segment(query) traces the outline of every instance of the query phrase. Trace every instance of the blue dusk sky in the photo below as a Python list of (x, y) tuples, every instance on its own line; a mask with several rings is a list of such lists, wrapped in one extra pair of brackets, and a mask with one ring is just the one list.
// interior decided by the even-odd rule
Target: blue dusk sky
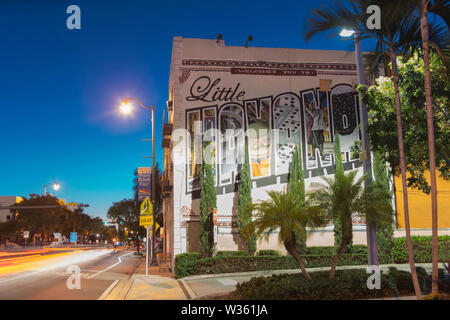
[[(250, 46), (312, 49), (353, 50), (352, 42), (319, 35), (306, 44), (302, 34), (304, 22), (313, 6), (320, 6), (319, 1), (231, 1), (226, 1), (70, 0), (0, 0), (0, 195), (27, 196), (31, 193), (43, 193), (43, 185), (58, 181), (62, 187), (56, 195), (68, 201), (87, 203), (91, 206), (85, 210), (90, 215), (105, 218), (108, 209), (114, 201), (132, 197), (133, 170), (140, 166), (151, 166), (151, 160), (141, 156), (151, 156), (151, 142), (140, 141), (151, 137), (151, 113), (139, 107), (134, 115), (124, 118), (118, 111), (118, 107), (125, 96), (136, 97), (149, 106), (154, 104), (156, 108), (156, 160), (162, 166), (161, 132), (163, 109), (168, 98), (168, 82), (173, 36), (216, 39), (218, 33), (222, 32), (226, 45), (244, 45), (247, 35), (254, 35)], [(66, 26), (67, 7), (74, 4), (81, 8), (81, 30), (68, 30)]]

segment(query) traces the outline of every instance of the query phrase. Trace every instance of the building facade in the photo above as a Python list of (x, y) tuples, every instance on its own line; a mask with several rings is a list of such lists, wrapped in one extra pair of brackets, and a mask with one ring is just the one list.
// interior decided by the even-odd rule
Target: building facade
[[(19, 203), (23, 200), (22, 199), (21, 197), (13, 196), (0, 196), (0, 207), (5, 206), (11, 206), (15, 204)], [(14, 219), (14, 213), (12, 213), (10, 209), (0, 209), (0, 223), (2, 223), (10, 221)]]
[[(350, 150), (355, 141), (360, 140), (358, 98), (355, 88), (357, 77), (354, 53), (345, 51), (288, 49), (226, 46), (224, 40), (190, 39), (174, 37), (169, 82), (168, 121), (171, 131), (162, 133), (166, 136), (162, 145), (165, 149), (163, 186), (164, 194), (164, 218), (165, 247), (172, 258), (177, 254), (189, 251), (200, 251), (199, 207), (200, 203), (200, 169), (204, 148), (207, 141), (217, 192), (218, 237), (217, 250), (233, 250), (245, 248), (236, 226), (239, 174), (243, 162), (245, 137), (247, 137), (253, 201), (268, 199), (267, 191), (286, 189), (295, 144), (301, 147), (306, 188), (313, 182), (320, 182), (322, 176), (333, 175), (335, 160), (331, 150), (337, 133), (340, 137), (342, 157), (345, 170), (358, 170), (362, 175), (362, 166), (358, 158), (353, 158)], [(310, 230), (307, 245), (333, 245), (333, 225), (319, 230)], [(354, 218), (354, 244), (366, 244), (366, 237), (364, 222)], [(283, 246), (278, 243), (277, 234), (272, 234), (268, 242), (258, 242), (258, 249), (276, 249), (284, 251)]]

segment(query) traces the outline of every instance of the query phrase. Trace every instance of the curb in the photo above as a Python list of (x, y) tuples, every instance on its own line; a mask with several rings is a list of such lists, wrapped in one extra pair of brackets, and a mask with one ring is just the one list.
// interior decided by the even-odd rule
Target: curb
[(184, 290), (183, 291), (187, 297), (188, 300), (195, 299), (198, 297), (195, 293), (186, 282), (184, 279), (179, 279), (181, 280), (177, 280), (177, 281), (183, 289), (185, 289), (188, 292), (184, 292)]
[(136, 276), (136, 272), (142, 263), (142, 259), (141, 262), (137, 264), (137, 265), (132, 275), (125, 279), (119, 280), (115, 280), (118, 282), (113, 286), (111, 286), (111, 290), (106, 294), (105, 293), (100, 296), (104, 299), (98, 299), (101, 300), (125, 300), (134, 282), (135, 276)]

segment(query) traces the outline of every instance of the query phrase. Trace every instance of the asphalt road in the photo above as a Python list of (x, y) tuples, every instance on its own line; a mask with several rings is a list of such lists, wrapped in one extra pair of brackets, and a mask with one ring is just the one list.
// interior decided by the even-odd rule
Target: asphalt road
[[(74, 250), (49, 257), (45, 255), (34, 257), (21, 256), (16, 259), (24, 259), (23, 264), (18, 264), (14, 272), (2, 273), (1, 262), (6, 265), (2, 270), (8, 270), (7, 259), (0, 259), (0, 300), (95, 300), (103, 298), (119, 281), (125, 281), (132, 276), (140, 262), (139, 258), (134, 257), (132, 250), (120, 250), (118, 254), (114, 254), (112, 249), (96, 248), (86, 250)], [(76, 270), (71, 272), (70, 268)]]

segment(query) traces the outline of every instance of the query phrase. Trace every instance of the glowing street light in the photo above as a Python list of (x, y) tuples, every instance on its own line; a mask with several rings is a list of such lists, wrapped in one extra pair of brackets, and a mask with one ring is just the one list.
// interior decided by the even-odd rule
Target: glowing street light
[(345, 28), (338, 34), (342, 37), (349, 37), (354, 35), (355, 33), (355, 31), (351, 29), (345, 29)]
[(121, 104), (120, 109), (121, 113), (125, 115), (127, 115), (131, 113), (132, 112), (132, 108), (131, 104), (129, 104), (127, 99)]
[[(53, 183), (52, 186), (51, 186), (54, 191), (59, 191), (61, 187), (61, 185), (60, 184), (56, 182), (57, 183)], [(44, 185), (44, 196), (46, 196), (47, 192), (47, 185)]]

